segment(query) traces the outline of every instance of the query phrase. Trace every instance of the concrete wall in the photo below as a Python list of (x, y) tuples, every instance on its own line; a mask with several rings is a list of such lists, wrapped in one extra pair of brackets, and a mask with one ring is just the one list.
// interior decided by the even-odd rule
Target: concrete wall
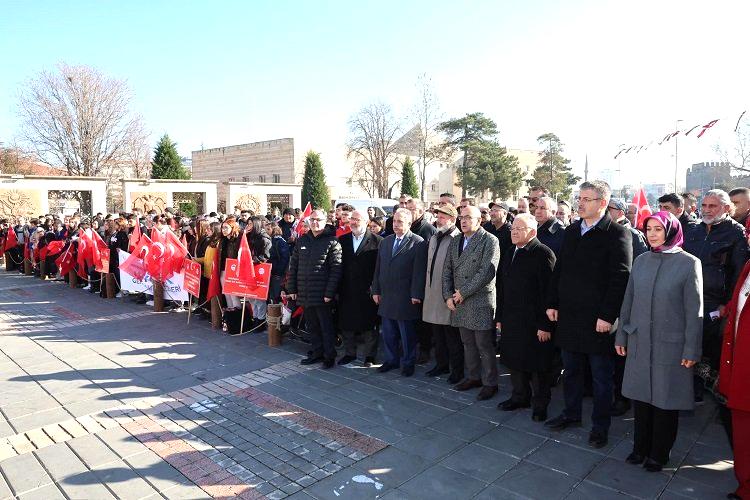
[(6, 211), (16, 214), (28, 209), (34, 211), (33, 215), (40, 215), (49, 213), (49, 191), (62, 190), (91, 191), (92, 211), (94, 215), (98, 212), (107, 213), (107, 178), (93, 177), (55, 176), (36, 176), (8, 175), (0, 175), (0, 205), (4, 205), (5, 209), (0, 208), (0, 211)]
[(144, 194), (150, 194), (154, 203), (160, 203), (159, 199), (163, 202), (165, 207), (173, 207), (174, 203), (173, 194), (182, 192), (193, 193), (203, 193), (204, 207), (198, 207), (198, 213), (206, 213), (217, 211), (218, 201), (218, 181), (212, 180), (200, 180), (140, 179), (122, 179), (122, 184), (124, 211), (130, 211), (138, 197)]
[(279, 184), (233, 183), (224, 183), (227, 194), (226, 205), (226, 213), (233, 213), (236, 207), (240, 209), (248, 209), (257, 214), (265, 215), (270, 209), (269, 202), (279, 201), (283, 207), (301, 208), (301, 185), (295, 184)]

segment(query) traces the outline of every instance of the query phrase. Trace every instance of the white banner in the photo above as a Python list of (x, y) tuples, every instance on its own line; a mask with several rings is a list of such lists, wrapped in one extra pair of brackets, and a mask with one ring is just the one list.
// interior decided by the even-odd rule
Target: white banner
[[(120, 286), (122, 290), (135, 293), (144, 293), (153, 294), (153, 286), (150, 275), (147, 273), (141, 281), (119, 268), (120, 282)], [(164, 297), (167, 300), (182, 301), (188, 301), (188, 292), (183, 288), (184, 276), (184, 271), (168, 279), (164, 285)], [(131, 254), (118, 248), (118, 255), (120, 263), (124, 262)]]

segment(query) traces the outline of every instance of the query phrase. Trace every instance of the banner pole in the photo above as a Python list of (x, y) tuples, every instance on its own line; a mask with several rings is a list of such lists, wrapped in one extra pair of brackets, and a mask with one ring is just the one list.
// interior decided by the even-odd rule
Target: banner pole
[(192, 309), (192, 294), (188, 293), (189, 301), (188, 312), (187, 319), (187, 323), (189, 326), (190, 320)]
[(246, 305), (245, 300), (246, 302), (246, 298), (247, 297), (243, 296), (242, 303), (241, 323), (240, 324), (240, 334), (244, 333), (243, 332), (244, 325), (244, 321)]

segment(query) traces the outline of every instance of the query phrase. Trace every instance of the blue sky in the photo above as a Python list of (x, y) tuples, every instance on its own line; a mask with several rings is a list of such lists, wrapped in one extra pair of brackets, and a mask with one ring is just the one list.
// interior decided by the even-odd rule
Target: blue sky
[[(416, 80), (421, 73), (430, 75), (446, 118), (481, 110), (498, 122), (501, 142), (509, 147), (534, 148), (536, 136), (552, 130), (560, 136), (575, 167), (581, 169), (586, 153), (593, 171), (621, 167), (620, 182), (664, 182), (674, 177), (672, 147), (613, 161), (619, 143), (640, 144), (665, 135), (679, 118), (694, 123), (738, 115), (747, 105), (746, 23), (750, 2), (635, 1), (399, 1), (355, 2), (315, 1), (180, 1), (0, 1), (0, 51), (3, 55), (3, 70), (0, 74), (0, 141), (10, 142), (20, 134), (15, 101), (24, 81), (43, 69), (52, 69), (57, 62), (92, 65), (109, 75), (127, 80), (133, 93), (133, 108), (142, 115), (153, 142), (165, 131), (178, 143), (182, 155), (192, 150), (283, 137), (294, 137), (297, 149), (319, 149), (330, 171), (342, 168), (348, 117), (373, 100), (388, 102), (403, 117), (416, 99)], [(681, 168), (698, 161), (717, 159), (711, 148), (728, 131), (717, 126), (711, 141), (685, 140), (680, 153)]]

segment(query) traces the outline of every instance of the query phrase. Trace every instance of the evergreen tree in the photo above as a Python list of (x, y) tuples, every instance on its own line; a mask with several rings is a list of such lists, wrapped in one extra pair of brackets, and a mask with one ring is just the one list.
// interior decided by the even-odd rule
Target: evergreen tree
[(158, 179), (189, 179), (190, 175), (186, 168), (182, 165), (182, 162), (176, 148), (177, 144), (171, 140), (166, 133), (160, 139), (154, 151), (154, 156), (151, 164), (152, 166), (151, 178)]
[(473, 146), (472, 158), (466, 169), (459, 170), (459, 182), (465, 188), (475, 194), (489, 192), (492, 198), (506, 199), (514, 194), (521, 186), (524, 177), (518, 166), (518, 158), (508, 154), (506, 148), (500, 146), (498, 142), (494, 141), (484, 141)]
[(313, 151), (309, 151), (306, 155), (301, 197), (302, 197), (302, 208), (304, 208), (309, 201), (313, 208), (318, 208), (328, 210), (330, 209), (330, 197), (329, 190), (326, 184), (325, 175), (319, 153)]
[(570, 160), (562, 156), (563, 149), (563, 145), (558, 137), (553, 133), (547, 133), (538, 137), (537, 142), (544, 148), (540, 153), (539, 165), (533, 173), (533, 177), (526, 182), (531, 186), (542, 186), (548, 189), (550, 193), (553, 197), (559, 193), (561, 199), (569, 199), (571, 195), (573, 185), (580, 181), (580, 177), (574, 175), (570, 166), (569, 167)]
[(405, 194), (410, 196), (413, 198), (419, 198), (419, 187), (417, 183), (414, 168), (414, 163), (408, 155), (403, 163), (402, 170), (401, 190), (401, 194)]

